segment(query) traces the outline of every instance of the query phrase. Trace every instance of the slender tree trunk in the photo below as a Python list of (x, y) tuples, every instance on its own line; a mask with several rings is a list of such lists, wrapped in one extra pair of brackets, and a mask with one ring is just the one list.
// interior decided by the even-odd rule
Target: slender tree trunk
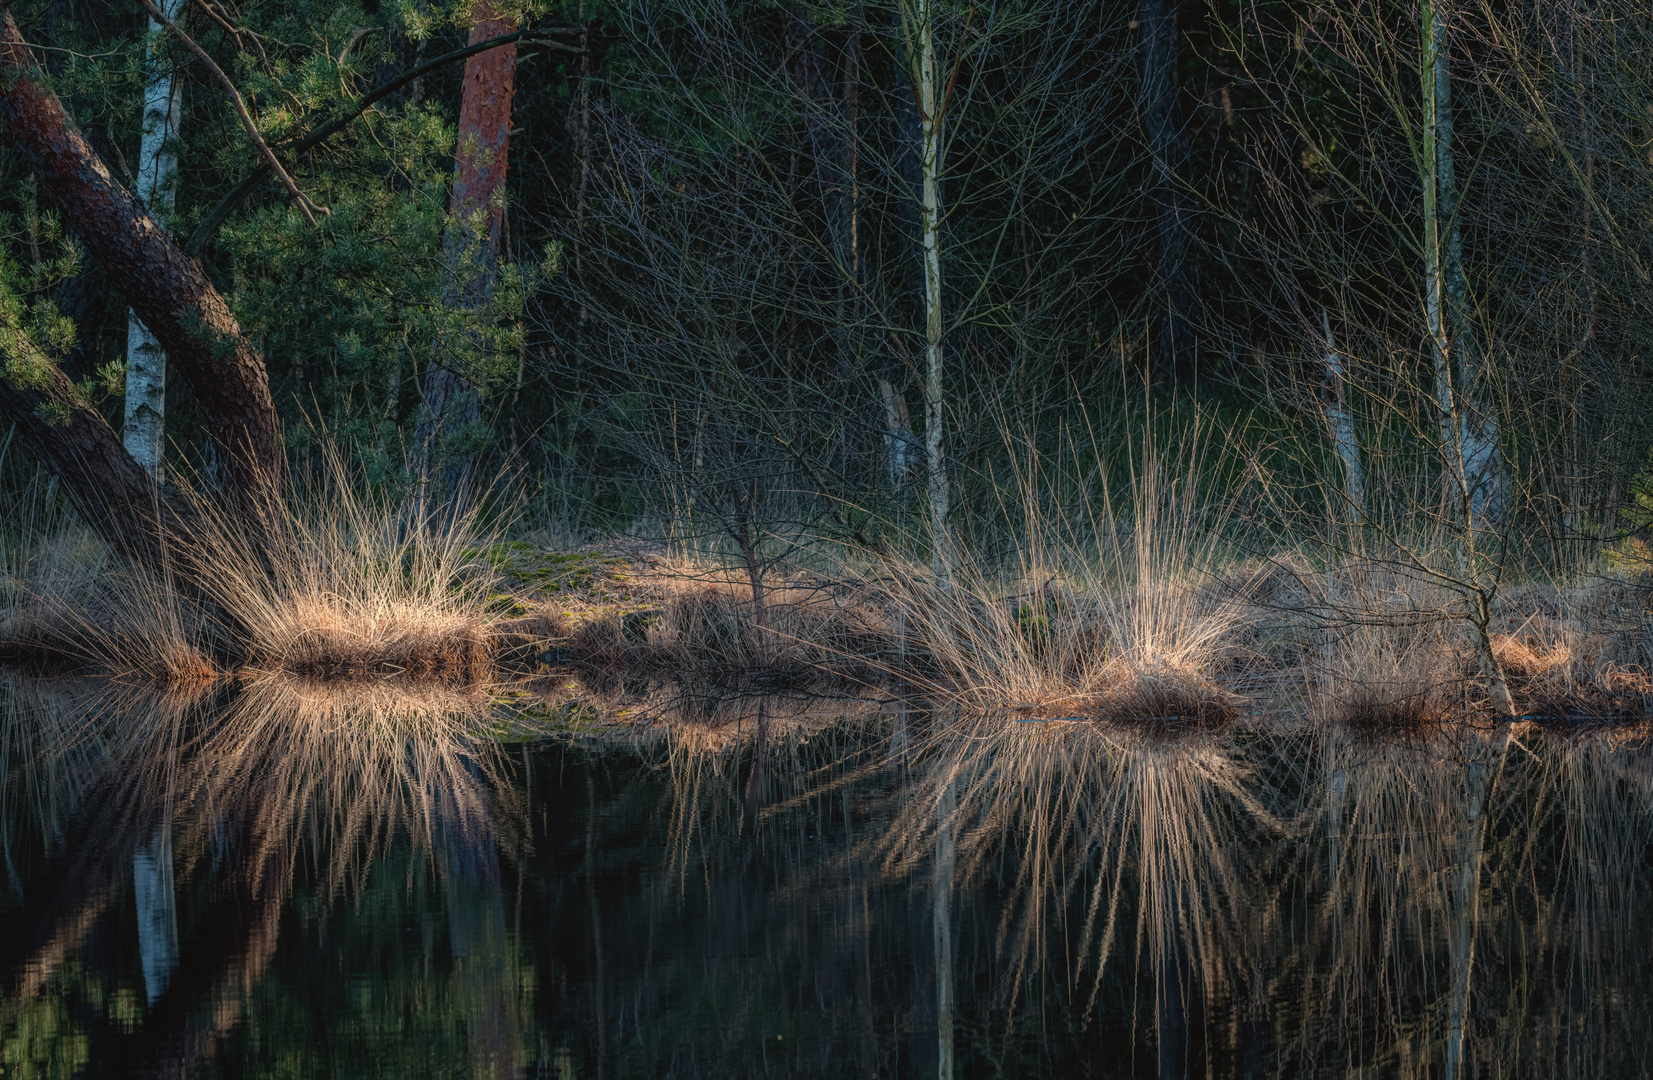
[(1505, 717), (1516, 714), (1505, 676), (1490, 639), (1491, 595), (1479, 582), (1476, 565), (1481, 538), (1494, 539), (1504, 511), (1501, 468), (1497, 458), (1497, 419), (1485, 400), (1484, 367), (1471, 324), (1457, 217), (1458, 203), (1453, 155), (1447, 19), (1439, 0), (1423, 0), (1420, 15), (1422, 97), (1424, 108), (1420, 169), (1423, 191), (1425, 266), (1425, 319), (1430, 337), (1443, 457), (1463, 537), (1457, 554), (1476, 651), (1494, 708)]
[[(224, 451), (226, 473), (248, 523), (268, 540), (281, 534), (284, 470), (281, 426), (271, 398), (263, 358), (242, 335), (238, 323), (197, 260), (184, 254), (126, 189), (118, 184), (67, 115), (58, 99), (39, 79), (40, 68), (6, 9), (0, 9), (0, 130), (23, 154), (59, 209), (65, 224), (96, 260), (167, 353), (171, 363), (189, 383)], [(103, 500), (106, 494), (94, 486), (81, 493), (76, 506)]]
[(1447, 19), (1439, 0), (1424, 0), (1421, 10), (1423, 124), (1421, 174), (1424, 195), (1425, 315), (1431, 341), (1442, 442), (1461, 523), (1473, 544), (1475, 533), (1497, 528), (1505, 510), (1502, 478), (1497, 455), (1497, 419), (1487, 400), (1485, 363), (1473, 330), (1458, 219), (1458, 194), (1455, 175)]
[(943, 146), (940, 75), (934, 39), (937, 0), (916, 0), (913, 18), (917, 38), (914, 53), (920, 113), (920, 231), (924, 289), (925, 331), (925, 435), (929, 521), (932, 537), (932, 568), (940, 578), (950, 577), (953, 559), (951, 539), (948, 530), (949, 490), (944, 448), (944, 318), (939, 234), (942, 214), (940, 186)]
[(1192, 212), (1180, 185), (1179, 173), (1188, 154), (1181, 119), (1176, 0), (1140, 0), (1138, 20), (1141, 32), (1142, 80), (1141, 113), (1151, 159), (1152, 177), (1158, 220), (1158, 248), (1156, 282), (1163, 303), (1158, 349), (1163, 370), (1174, 387), (1192, 389), (1197, 385), (1197, 370), (1192, 331), (1193, 289), (1187, 263), (1192, 245)]
[[(165, 217), (173, 212), (175, 198), (171, 183), (178, 164), (174, 147), (182, 115), (182, 81), (175, 80), (163, 48), (165, 26), (151, 18), (145, 41), (147, 83), (145, 89), (136, 195), (138, 202), (154, 213)], [(159, 482), (164, 479), (166, 353), (157, 339), (135, 313), (129, 312), (123, 443), (135, 461)], [(175, 22), (181, 17), (184, 0), (158, 0), (163, 12)]]
[(1344, 519), (1353, 524), (1362, 521), (1366, 512), (1365, 478), (1359, 443), (1348, 407), (1343, 359), (1333, 339), (1328, 314), (1322, 311), (1327, 378), (1327, 391), (1322, 408), (1344, 471), (1343, 512)]
[[(864, 326), (863, 293), (865, 282), (862, 265), (861, 206), (859, 155), (860, 146), (859, 101), (861, 78), (861, 10), (858, 2), (850, 10), (842, 80), (842, 100), (845, 126), (844, 147), (845, 213), (847, 229), (847, 267), (849, 294), (848, 327), (841, 355), (846, 366), (841, 377), (847, 382), (860, 378)], [(848, 449), (852, 471), (851, 482), (868, 482), (870, 472), (866, 442), (857, 433)], [(878, 405), (862, 395), (856, 395), (854, 400), (857, 407)], [(849, 432), (860, 432), (860, 427), (852, 422), (848, 426)]]
[[(490, 301), (501, 247), (507, 163), (517, 47), (514, 43), (471, 56), (465, 65), (455, 158), (456, 172), (450, 199), (451, 220), (445, 240), (450, 277), (444, 300), (451, 306), (478, 310)], [(477, 387), (463, 375), (433, 361), (425, 379), (425, 406), (417, 432), (421, 483), (427, 483), (437, 460), (446, 458), (447, 495), (455, 496), (471, 479), (475, 455), (465, 451), (444, 455), (442, 443), (481, 421), (481, 402)], [(476, 0), (469, 40), (473, 44), (516, 32), (515, 19), (496, 14), (492, 0)]]
[(885, 419), (884, 425), (889, 486), (892, 493), (900, 494), (906, 486), (913, 464), (915, 442), (905, 396), (886, 378), (881, 377), (878, 382), (884, 405)]

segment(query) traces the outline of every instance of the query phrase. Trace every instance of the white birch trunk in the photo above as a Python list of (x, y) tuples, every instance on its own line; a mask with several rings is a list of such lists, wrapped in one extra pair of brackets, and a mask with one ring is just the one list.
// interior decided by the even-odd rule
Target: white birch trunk
[(1325, 417), (1344, 471), (1344, 515), (1350, 523), (1359, 523), (1366, 514), (1366, 485), (1360, 449), (1351, 415), (1347, 407), (1343, 361), (1332, 337), (1328, 315), (1322, 311), (1326, 350), (1325, 363), (1329, 385), (1328, 397), (1324, 406)]
[[(1432, 348), (1443, 454), (1455, 491), (1458, 521), (1465, 533), (1457, 556), (1467, 589), (1476, 577), (1475, 552), (1482, 534), (1493, 540), (1504, 512), (1503, 479), (1498, 457), (1496, 416), (1485, 400), (1484, 369), (1470, 323), (1460, 235), (1456, 220), (1458, 204), (1453, 157), (1447, 29), (1439, 0), (1424, 0), (1421, 9), (1423, 127), (1421, 172), (1425, 238), (1425, 312)], [(1489, 595), (1484, 590), (1465, 593), (1480, 663), (1495, 707), (1506, 716), (1516, 715), (1508, 684), (1489, 637)]]
[(889, 485), (892, 492), (900, 493), (905, 489), (914, 461), (914, 444), (907, 404), (903, 395), (897, 391), (887, 378), (879, 378), (878, 383), (885, 409), (885, 443)]
[(939, 246), (940, 198), (939, 183), (942, 165), (942, 124), (938, 66), (933, 35), (937, 0), (916, 0), (918, 86), (921, 121), (920, 165), (922, 177), (920, 207), (926, 322), (925, 413), (925, 439), (930, 526), (933, 536), (933, 569), (941, 578), (951, 577), (952, 547), (948, 530), (949, 494), (943, 447), (943, 329), (942, 284)]
[[(142, 120), (142, 132), (135, 196), (161, 222), (173, 212), (175, 200), (171, 182), (178, 165), (174, 148), (182, 112), (182, 83), (172, 77), (172, 69), (163, 52), (165, 26), (151, 18), (145, 40), (147, 79)], [(130, 310), (126, 367), (123, 441), (127, 452), (158, 482), (164, 479), (165, 397), (167, 359), (165, 352), (146, 326)], [(159, 0), (159, 6), (174, 23), (182, 16), (183, 0)]]
[(1421, 169), (1424, 193), (1425, 256), (1425, 313), (1432, 346), (1437, 402), (1444, 450), (1464, 526), (1469, 533), (1496, 527), (1504, 512), (1503, 480), (1497, 454), (1497, 418), (1487, 399), (1483, 363), (1471, 325), (1466, 277), (1463, 268), (1452, 132), (1451, 96), (1446, 19), (1437, 0), (1425, 0), (1421, 8), (1423, 53), (1421, 65), (1424, 111)]
[(133, 873), (140, 957), (147, 1001), (150, 1006), (164, 993), (179, 965), (179, 944), (176, 913), (176, 897), (169, 823), (163, 823), (152, 837), (136, 847), (133, 858)]
[(1463, 1052), (1471, 994), (1482, 875), (1484, 839), (1492, 792), (1502, 768), (1514, 729), (1506, 722), (1491, 739), (1473, 732), (1468, 736), (1473, 740), (1465, 780), (1463, 814), (1458, 846), (1458, 862), (1452, 882), (1453, 921), (1450, 940), (1452, 984), (1447, 1040), (1446, 1080), (1456, 1080), (1463, 1075), (1464, 1057)]

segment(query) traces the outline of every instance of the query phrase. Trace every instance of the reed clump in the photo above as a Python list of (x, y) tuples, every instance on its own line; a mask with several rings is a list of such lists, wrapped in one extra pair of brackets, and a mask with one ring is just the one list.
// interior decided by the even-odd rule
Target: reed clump
[(317, 477), (293, 499), (277, 543), (252, 544), (237, 523), (204, 499), (195, 500), (204, 523), (200, 551), (193, 553), (199, 586), (220, 610), (230, 614), (245, 668), (320, 678), (400, 677), (466, 683), (485, 681), (496, 671), (486, 608), (495, 575), (484, 554), (496, 538), (481, 522), (478, 510), (428, 506), (418, 499), (369, 491), (335, 448), (326, 449)]
[(963, 557), (943, 574), (910, 565), (890, 567), (885, 592), (914, 653), (927, 663), (926, 682), (938, 696), (974, 709), (1015, 711), (1037, 717), (1073, 715), (1133, 724), (1215, 726), (1233, 721), (1245, 700), (1223, 681), (1244, 665), (1251, 574), (1227, 572), (1237, 563), (1224, 540), (1232, 521), (1223, 504), (1204, 501), (1198, 488), (1201, 452), (1197, 430), (1175, 458), (1145, 446), (1118, 501), (1106, 487), (1081, 490), (1068, 514), (1047, 513), (1037, 479), (1024, 479), (1023, 534), (1007, 555), (991, 563), (980, 557)]
[(1308, 697), (1312, 714), (1323, 722), (1336, 723), (1366, 734), (1413, 733), (1443, 725), (1459, 710), (1462, 683), (1460, 654), (1438, 624), (1402, 625), (1360, 624), (1327, 634), (1308, 660)]

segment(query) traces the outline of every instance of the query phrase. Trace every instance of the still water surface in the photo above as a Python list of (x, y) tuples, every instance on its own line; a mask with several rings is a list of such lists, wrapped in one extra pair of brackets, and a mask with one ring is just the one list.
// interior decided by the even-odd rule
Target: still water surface
[(1653, 753), (1639, 731), (1362, 738), (1313, 728), (1143, 734), (1072, 722), (930, 715), (894, 702), (647, 692), (605, 700), (626, 722), (598, 724), (589, 698), (505, 707), (434, 692), (345, 692), (274, 682), (178, 698), (101, 686), (0, 677), (0, 1056), (5, 1078), (95, 1076), (358, 1077), (1637, 1076), (1652, 1073)]

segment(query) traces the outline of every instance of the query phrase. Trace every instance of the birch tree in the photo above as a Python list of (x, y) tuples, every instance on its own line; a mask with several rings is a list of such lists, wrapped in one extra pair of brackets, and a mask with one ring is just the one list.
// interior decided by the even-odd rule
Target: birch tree
[(1325, 396), (1322, 407), (1333, 442), (1343, 468), (1344, 484), (1342, 495), (1342, 509), (1345, 520), (1357, 524), (1366, 514), (1366, 481), (1359, 443), (1348, 401), (1344, 362), (1332, 334), (1329, 316), (1323, 308), (1322, 314), (1327, 382)]
[[(144, 42), (146, 73), (141, 139), (135, 197), (160, 222), (173, 212), (175, 200), (173, 181), (177, 166), (176, 142), (182, 113), (182, 82), (173, 78), (172, 68), (164, 50), (166, 24), (151, 18)], [(126, 450), (158, 482), (164, 479), (165, 401), (167, 360), (164, 348), (135, 312), (128, 311), (125, 417), (122, 435)], [(158, 0), (164, 15), (175, 23), (181, 16), (184, 0)]]
[[(225, 475), (231, 500), (254, 541), (272, 550), (280, 544), (285, 523), (285, 466), (282, 437), (262, 355), (254, 349), (199, 261), (180, 250), (125, 187), (116, 181), (41, 76), (42, 69), (5, 6), (0, 6), (0, 132), (21, 154), (57, 208), (66, 229), (87, 249), (183, 373), (225, 453)], [(172, 552), (187, 555), (187, 544), (176, 543), (194, 526), (194, 515), (174, 498), (155, 495), (152, 479), (137, 465), (100, 413), (30, 336), (0, 287), (0, 414), (12, 419), (61, 478), (71, 501), (95, 531), (123, 556), (156, 565)], [(189, 575), (187, 561), (177, 569)]]
[(1497, 576), (1483, 566), (1496, 544), (1504, 510), (1496, 418), (1488, 403), (1484, 360), (1473, 332), (1458, 219), (1459, 199), (1454, 158), (1447, 18), (1440, 0), (1422, 0), (1420, 7), (1420, 62), (1423, 120), (1419, 151), (1419, 171), (1423, 192), (1424, 258), (1424, 310), (1431, 346), (1442, 453), (1461, 534), (1455, 549), (1460, 590), (1473, 632), (1475, 649), (1494, 706), (1501, 715), (1513, 716), (1516, 712), (1502, 667), (1492, 647), (1489, 626)]
[(1504, 495), (1497, 456), (1498, 423), (1486, 397), (1485, 359), (1478, 346), (1472, 322), (1459, 223), (1459, 196), (1454, 155), (1447, 15), (1440, 0), (1423, 0), (1420, 9), (1422, 100), (1424, 112), (1420, 143), (1419, 172), (1423, 190), (1424, 258), (1425, 264), (1424, 305), (1432, 355), (1442, 443), (1461, 523), (1472, 542), (1477, 532), (1497, 527), (1504, 510)]
[(903, 34), (920, 112), (919, 162), (920, 166), (919, 219), (925, 325), (924, 382), (926, 471), (929, 525), (932, 535), (932, 568), (939, 577), (951, 575), (952, 547), (948, 531), (949, 493), (944, 446), (944, 416), (945, 406), (943, 338), (945, 333), (940, 242), (942, 215), (940, 182), (943, 165), (943, 122), (946, 103), (940, 87), (935, 35), (938, 0), (917, 0), (902, 9)]

